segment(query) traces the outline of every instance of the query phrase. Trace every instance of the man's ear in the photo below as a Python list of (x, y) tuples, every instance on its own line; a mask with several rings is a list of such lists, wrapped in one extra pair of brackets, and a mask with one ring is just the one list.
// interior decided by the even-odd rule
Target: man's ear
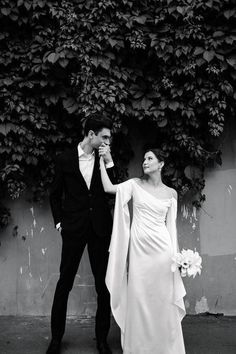
[(89, 130), (88, 135), (88, 136), (91, 140), (93, 138), (95, 134), (93, 130)]

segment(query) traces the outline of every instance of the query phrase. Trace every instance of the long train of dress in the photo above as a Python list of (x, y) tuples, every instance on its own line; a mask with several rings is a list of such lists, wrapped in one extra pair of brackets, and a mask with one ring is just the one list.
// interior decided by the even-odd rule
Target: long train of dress
[[(184, 354), (185, 352), (181, 321), (185, 314), (183, 298), (185, 294), (185, 289), (179, 272), (171, 273), (171, 264), (173, 255), (177, 252), (176, 218), (177, 210), (177, 202), (175, 198), (163, 199), (158, 199), (145, 190), (141, 186), (134, 178), (118, 185), (114, 215), (114, 221), (108, 266), (106, 278), (106, 282), (111, 295), (111, 307), (113, 315), (121, 330), (121, 340), (124, 354)], [(132, 197), (133, 203), (133, 214), (132, 225), (130, 229), (130, 217), (128, 207), (128, 202)]]

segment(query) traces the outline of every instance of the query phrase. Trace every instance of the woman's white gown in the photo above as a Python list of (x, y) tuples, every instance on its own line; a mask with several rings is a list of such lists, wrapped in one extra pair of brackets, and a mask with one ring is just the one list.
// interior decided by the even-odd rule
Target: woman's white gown
[[(134, 178), (118, 185), (114, 215), (114, 220), (106, 282), (111, 296), (111, 307), (113, 315), (121, 330), (121, 340), (124, 354), (184, 354), (185, 351), (181, 323), (185, 310), (183, 299), (185, 291), (181, 276), (177, 270), (174, 274), (171, 270), (172, 256), (178, 250), (176, 231), (177, 202), (175, 198), (165, 199), (158, 199), (142, 188)], [(127, 203), (132, 197), (133, 203), (133, 216), (131, 229), (129, 212)]]

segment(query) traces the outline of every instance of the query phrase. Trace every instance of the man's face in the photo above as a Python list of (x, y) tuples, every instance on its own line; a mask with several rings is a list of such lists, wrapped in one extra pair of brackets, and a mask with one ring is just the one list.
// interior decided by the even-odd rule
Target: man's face
[(90, 131), (91, 142), (91, 146), (96, 149), (98, 149), (101, 144), (110, 145), (111, 135), (110, 129), (106, 128), (104, 128), (101, 130), (96, 134), (92, 131)]

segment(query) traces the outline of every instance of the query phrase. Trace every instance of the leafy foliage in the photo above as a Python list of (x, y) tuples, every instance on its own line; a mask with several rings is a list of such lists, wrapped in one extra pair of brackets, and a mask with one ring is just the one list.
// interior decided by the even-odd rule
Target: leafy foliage
[[(2, 0), (0, 7), (0, 20), (3, 27), (0, 36), (0, 113), (1, 195), (5, 190), (11, 198), (17, 198), (25, 188), (32, 187), (35, 199), (40, 199), (46, 192), (52, 180), (53, 153), (77, 141), (84, 119), (93, 112), (104, 112), (113, 119), (115, 130), (123, 142), (127, 133), (126, 124), (132, 118), (154, 122), (157, 135), (156, 144), (168, 154), (169, 160), (165, 173), (168, 180), (179, 192), (181, 197), (191, 198), (197, 206), (203, 201), (204, 169), (210, 162), (220, 162), (220, 154), (217, 148), (217, 138), (223, 133), (226, 117), (235, 114), (236, 42), (236, 5), (229, 0), (140, 0), (136, 1), (120, 0), (72, 0), (68, 1), (24, 0)], [(121, 162), (127, 154), (128, 144), (118, 143), (114, 144), (116, 155)]]

